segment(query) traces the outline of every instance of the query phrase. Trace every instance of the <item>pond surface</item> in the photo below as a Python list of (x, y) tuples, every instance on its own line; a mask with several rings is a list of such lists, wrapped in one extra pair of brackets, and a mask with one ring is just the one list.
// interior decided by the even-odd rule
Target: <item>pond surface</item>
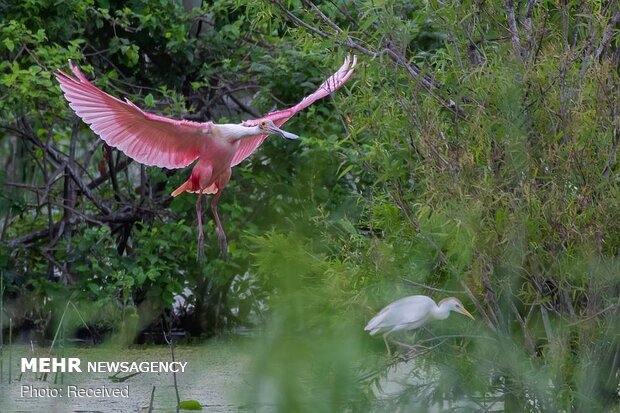
[[(48, 348), (32, 348), (26, 344), (11, 347), (11, 383), (9, 383), (9, 349), (4, 347), (0, 385), (0, 412), (148, 412), (154, 385), (153, 412), (174, 412), (176, 407), (176, 395), (172, 372), (131, 372), (114, 374), (106, 371), (87, 371), (87, 363), (125, 361), (129, 368), (140, 366), (145, 370), (146, 364), (138, 365), (130, 363), (159, 362), (172, 362), (169, 346), (134, 347), (127, 349), (104, 347), (83, 347), (65, 348), (63, 354), (56, 350), (52, 356), (79, 358), (81, 372), (49, 374), (44, 379), (41, 373), (21, 372), (21, 358), (48, 357)], [(177, 384), (180, 400), (197, 400), (203, 407), (203, 411), (214, 412), (238, 412), (242, 410), (235, 401), (248, 385), (244, 380), (244, 374), (250, 361), (238, 339), (218, 339), (194, 346), (175, 346), (175, 361), (185, 363), (184, 372), (177, 373)], [(95, 391), (108, 393), (104, 396), (96, 395)]]
[[(109, 372), (112, 362), (125, 362), (129, 370), (134, 366), (160, 369), (160, 363), (172, 362), (170, 348), (166, 346), (135, 346), (128, 348), (114, 348), (110, 346), (81, 346), (55, 350), (52, 357), (79, 358), (81, 372), (43, 374), (30, 371), (21, 374), (21, 359), (48, 358), (49, 348), (14, 345), (9, 349), (6, 345), (0, 359), (0, 413), (15, 412), (63, 412), (132, 412), (147, 413), (152, 401), (152, 412), (175, 412), (177, 403), (173, 374), (169, 372)], [(292, 398), (283, 398), (278, 392), (291, 390), (284, 382), (278, 382), (275, 388), (268, 387), (274, 373), (265, 372), (266, 388), (253, 388), (250, 384), (252, 372), (256, 373), (255, 358), (260, 357), (254, 350), (255, 337), (230, 337), (211, 340), (193, 346), (181, 345), (175, 347), (175, 362), (182, 363), (184, 370), (176, 375), (180, 401), (196, 400), (202, 407), (204, 412), (219, 413), (291, 411), (284, 407)], [(387, 411), (380, 407), (397, 399), (408, 390), (414, 389), (436, 379), (429, 370), (419, 370), (418, 359), (413, 359), (393, 365), (371, 390), (375, 394), (377, 411)], [(488, 412), (503, 411), (503, 404), (487, 400), (475, 402), (463, 399), (435, 403), (413, 410), (434, 413), (450, 411), (478, 411), (483, 404)], [(301, 395), (296, 399), (307, 412), (314, 411), (312, 403), (319, 403), (330, 394), (314, 394), (314, 398)], [(276, 356), (271, 362), (282, 364), (278, 368), (288, 369), (287, 358), (280, 360)], [(108, 366), (106, 371), (89, 371), (89, 365)], [(317, 387), (293, 388), (302, 392)], [(342, 388), (338, 391), (348, 391), (352, 389)], [(251, 406), (244, 404), (253, 399)], [(9, 358), (11, 367), (9, 384)]]

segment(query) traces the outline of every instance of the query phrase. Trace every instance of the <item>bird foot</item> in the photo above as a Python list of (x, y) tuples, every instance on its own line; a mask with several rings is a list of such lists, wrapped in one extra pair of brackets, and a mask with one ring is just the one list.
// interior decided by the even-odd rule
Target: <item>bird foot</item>
[(406, 361), (419, 355), (423, 353), (426, 347), (417, 345), (411, 345), (396, 341), (391, 341), (395, 344), (402, 348), (406, 349), (406, 352), (402, 354), (399, 354), (399, 358), (401, 358)]

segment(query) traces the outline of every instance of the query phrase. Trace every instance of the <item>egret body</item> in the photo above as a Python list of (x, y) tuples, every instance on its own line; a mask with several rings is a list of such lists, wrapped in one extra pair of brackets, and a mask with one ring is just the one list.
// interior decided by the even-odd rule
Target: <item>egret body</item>
[(462, 314), (472, 319), (475, 319), (464, 307), (460, 300), (454, 297), (445, 298), (436, 304), (434, 300), (427, 296), (421, 295), (415, 295), (402, 298), (393, 302), (384, 308), (374, 317), (369, 321), (365, 328), (372, 335), (379, 333), (383, 333), (384, 340), (389, 355), (391, 352), (387, 340), (387, 336), (391, 333), (398, 331), (416, 329), (433, 320), (442, 320), (447, 319), (451, 311)]

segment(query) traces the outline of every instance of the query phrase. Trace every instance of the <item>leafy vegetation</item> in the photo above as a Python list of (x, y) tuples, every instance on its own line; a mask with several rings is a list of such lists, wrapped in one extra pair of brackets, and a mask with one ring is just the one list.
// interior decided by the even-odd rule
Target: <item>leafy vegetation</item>
[[(620, 132), (618, 2), (344, 2), (218, 1), (193, 9), (172, 2), (104, 1), (52, 3), (32, 0), (13, 5), (0, 3), (0, 155), (6, 167), (0, 173), (4, 188), (0, 203), (5, 308), (21, 325), (52, 331), (68, 300), (74, 302), (91, 328), (133, 341), (139, 332), (164, 321), (199, 337), (237, 326), (262, 326), (256, 345), (255, 392), (247, 396), (252, 403), (267, 404), (281, 411), (426, 411), (431, 409), (548, 412), (619, 412), (620, 176), (617, 161)], [(295, 103), (334, 70), (347, 52), (360, 55), (360, 64), (345, 90), (299, 114), (287, 128), (303, 137), (300, 145), (270, 138), (256, 154), (235, 169), (220, 210), (228, 232), (232, 256), (227, 263), (219, 257), (212, 222), (207, 228), (207, 263), (196, 264), (194, 200), (189, 195), (173, 200), (168, 195), (188, 173), (140, 167), (118, 152), (104, 148), (87, 127), (74, 118), (52, 76), (71, 58), (96, 78), (97, 86), (165, 116), (236, 121)], [(397, 340), (414, 343), (422, 349), (410, 363), (386, 360), (382, 340), (365, 336), (362, 327), (375, 311), (396, 298), (417, 293), (459, 296), (476, 316), (476, 323), (456, 317)], [(172, 313), (173, 296), (188, 295), (188, 308)], [(397, 377), (406, 385), (393, 388)]]

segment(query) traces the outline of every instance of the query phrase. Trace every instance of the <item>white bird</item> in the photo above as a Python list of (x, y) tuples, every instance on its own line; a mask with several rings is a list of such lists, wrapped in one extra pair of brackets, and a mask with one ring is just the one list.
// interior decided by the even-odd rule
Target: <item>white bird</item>
[(369, 331), (371, 335), (382, 333), (388, 351), (388, 355), (392, 355), (387, 340), (388, 334), (398, 331), (416, 329), (433, 320), (442, 320), (447, 319), (451, 311), (457, 312), (466, 316), (474, 320), (474, 318), (464, 307), (460, 300), (454, 297), (449, 297), (441, 300), (438, 306), (434, 300), (427, 296), (423, 295), (415, 295), (402, 298), (388, 305), (369, 321), (364, 330)]

